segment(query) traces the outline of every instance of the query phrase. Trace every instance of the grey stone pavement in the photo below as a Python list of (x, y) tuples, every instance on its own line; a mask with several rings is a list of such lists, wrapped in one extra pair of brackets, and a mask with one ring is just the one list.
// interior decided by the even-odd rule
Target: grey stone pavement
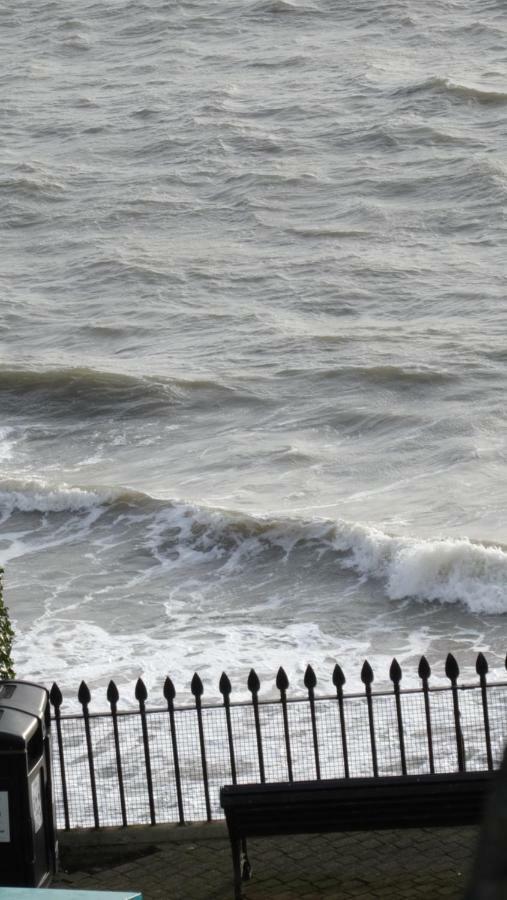
[[(248, 841), (252, 880), (244, 884), (245, 900), (373, 900), (431, 900), (435, 898), (462, 898), (476, 845), (478, 828), (465, 827), (401, 830), (267, 838)], [(145, 900), (228, 900), (233, 898), (231, 857), (225, 824), (214, 823), (195, 826), (145, 826), (64, 833), (60, 834), (61, 870), (52, 885), (56, 887), (107, 890), (139, 890)]]

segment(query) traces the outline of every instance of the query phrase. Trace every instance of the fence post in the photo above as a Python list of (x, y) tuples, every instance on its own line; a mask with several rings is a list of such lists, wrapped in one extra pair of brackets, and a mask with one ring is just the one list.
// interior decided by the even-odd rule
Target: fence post
[(247, 686), (252, 695), (252, 704), (254, 713), (254, 717), (259, 765), (259, 772), (261, 784), (265, 782), (265, 776), (264, 759), (262, 742), (262, 738), (258, 702), (258, 693), (260, 689), (260, 681), (254, 669), (251, 669), (247, 681)]
[(346, 728), (344, 710), (344, 702), (343, 687), (346, 681), (345, 676), (340, 666), (336, 664), (333, 671), (332, 680), (336, 690), (339, 711), (341, 735), (342, 752), (344, 767), (344, 774), (346, 778), (350, 777), (348, 757), (348, 751), (346, 733)]
[(191, 691), (195, 699), (195, 703), (198, 725), (201, 760), (207, 819), (208, 823), (212, 818), (209, 791), (209, 787), (207, 765), (205, 743), (202, 716), (202, 705), (201, 698), (204, 690), (202, 681), (196, 672), (192, 678), (191, 687)]
[(367, 703), (372, 760), (373, 776), (378, 777), (378, 768), (376, 744), (373, 710), (372, 695), (371, 685), (374, 679), (373, 671), (368, 661), (365, 659), (361, 672), (361, 680), (365, 686), (365, 690)]
[(317, 683), (317, 679), (314, 671), (310, 664), (308, 665), (305, 672), (304, 679), (304, 684), (308, 692), (308, 698), (310, 707), (314, 752), (316, 776), (317, 781), (321, 779), (320, 762), (316, 721), (315, 701), (314, 690)]
[(435, 770), (434, 765), (433, 742), (431, 716), (429, 696), (429, 679), (431, 675), (431, 669), (425, 656), (422, 656), (419, 663), (418, 674), (422, 682), (422, 688), (424, 700), (426, 728), (428, 748), (428, 753), (430, 773), (434, 774)]
[(276, 678), (276, 686), (280, 693), (280, 698), (282, 709), (286, 754), (287, 760), (288, 776), (289, 782), (293, 782), (292, 757), (290, 743), (290, 735), (288, 719), (287, 700), (286, 692), (289, 686), (289, 681), (284, 669), (280, 666)]
[(399, 741), (401, 764), (402, 774), (406, 776), (407, 772), (402, 713), (400, 691), (400, 682), (402, 678), (402, 671), (398, 661), (394, 658), (392, 661), (389, 674), (392, 681), (396, 707), (397, 722)]
[(225, 713), (229, 752), (231, 771), (231, 777), (233, 785), (237, 784), (237, 779), (235, 755), (230, 708), (230, 695), (232, 691), (231, 683), (226, 673), (223, 671), (219, 683), (219, 689), (223, 697), (223, 701)]
[(94, 823), (95, 828), (99, 828), (99, 819), (97, 798), (95, 772), (88, 707), (91, 700), (91, 695), (88, 687), (84, 681), (82, 681), (78, 691), (78, 700), (82, 706), (89, 771), (92, 800)]
[(150, 814), (150, 822), (152, 825), (156, 824), (156, 820), (154, 800), (152, 774), (150, 752), (146, 715), (146, 708), (145, 703), (148, 695), (146, 687), (143, 680), (139, 678), (136, 684), (135, 691), (135, 697), (138, 702), (141, 721), (146, 773), (148, 795)]
[(117, 774), (121, 809), (122, 821), (123, 826), (127, 826), (127, 821), (125, 797), (123, 776), (119, 737), (118, 724), (117, 705), (119, 698), (119, 693), (114, 681), (110, 680), (107, 690), (107, 699), (110, 705), (113, 728)]
[(169, 677), (166, 677), (163, 689), (163, 693), (166, 700), (169, 715), (171, 739), (177, 798), (179, 821), (180, 824), (184, 824), (184, 816), (179, 757), (174, 712), (174, 701), (176, 693), (173, 683)]
[(62, 789), (62, 798), (63, 802), (65, 830), (70, 830), (68, 800), (63, 743), (61, 727), (61, 713), (60, 708), (63, 701), (63, 697), (60, 689), (56, 683), (53, 683), (49, 696), (54, 709), (54, 715), (56, 724), (59, 759), (60, 773)]
[(456, 742), (458, 771), (466, 771), (466, 766), (464, 741), (460, 723), (460, 716), (458, 695), (457, 680), (459, 673), (459, 666), (454, 656), (450, 652), (446, 658), (445, 669), (445, 673), (451, 682)]
[(489, 717), (486, 676), (489, 668), (485, 656), (479, 652), (476, 662), (476, 671), (479, 676), (481, 691), (483, 715), (487, 761), (488, 769), (492, 771), (493, 765)]

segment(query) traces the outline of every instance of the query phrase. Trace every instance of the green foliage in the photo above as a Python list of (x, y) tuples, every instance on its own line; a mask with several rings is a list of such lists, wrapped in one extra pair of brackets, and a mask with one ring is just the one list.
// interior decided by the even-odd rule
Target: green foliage
[(7, 608), (4, 604), (3, 597), (3, 569), (0, 569), (0, 679), (13, 679), (15, 676), (11, 654), (14, 635)]

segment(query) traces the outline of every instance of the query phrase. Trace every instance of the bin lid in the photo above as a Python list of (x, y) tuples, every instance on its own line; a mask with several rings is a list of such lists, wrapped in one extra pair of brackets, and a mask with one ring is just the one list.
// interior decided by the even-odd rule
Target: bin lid
[(40, 721), (38, 717), (18, 710), (6, 708), (0, 708), (0, 753), (11, 751), (18, 752), (25, 750), (28, 742), (38, 730)]
[(49, 694), (46, 688), (29, 682), (11, 680), (7, 681), (0, 681), (0, 709), (7, 707), (16, 709), (20, 711), (29, 713), (35, 716), (43, 723), (49, 726)]

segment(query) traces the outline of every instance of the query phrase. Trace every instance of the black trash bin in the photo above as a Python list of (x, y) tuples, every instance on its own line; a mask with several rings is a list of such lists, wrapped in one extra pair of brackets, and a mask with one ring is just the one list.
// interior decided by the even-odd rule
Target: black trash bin
[(49, 694), (45, 688), (26, 682), (0, 681), (0, 886), (42, 887), (48, 885), (57, 866), (57, 847), (53, 813), (51, 773)]

